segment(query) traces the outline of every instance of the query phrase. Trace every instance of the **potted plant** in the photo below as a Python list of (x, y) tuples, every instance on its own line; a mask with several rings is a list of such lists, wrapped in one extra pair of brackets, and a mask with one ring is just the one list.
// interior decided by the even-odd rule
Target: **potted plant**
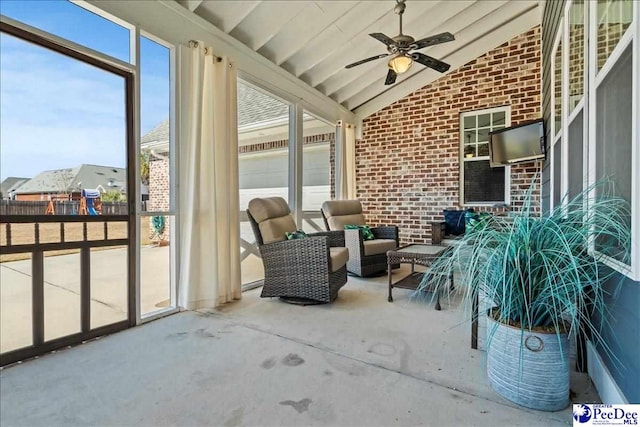
[[(460, 268), (462, 275), (454, 292), (462, 292), (466, 305), (476, 300), (480, 294), (493, 303), (493, 309), (479, 315), (487, 315), (487, 372), (490, 386), (502, 396), (520, 405), (539, 410), (561, 410), (569, 404), (569, 333), (583, 332), (608, 352), (607, 344), (602, 342), (600, 325), (591, 317), (594, 312), (605, 314), (603, 283), (615, 273), (611, 268), (603, 268), (602, 257), (613, 257), (627, 263), (630, 256), (630, 209), (625, 199), (606, 195), (604, 183), (588, 189), (572, 200), (566, 200), (548, 214), (539, 215), (531, 210), (531, 188), (519, 213), (509, 217), (486, 217), (472, 228), (452, 250), (452, 256), (434, 262), (431, 271), (447, 271), (452, 268)], [(450, 292), (448, 284), (432, 280), (439, 275), (425, 275), (420, 288), (437, 292)]]

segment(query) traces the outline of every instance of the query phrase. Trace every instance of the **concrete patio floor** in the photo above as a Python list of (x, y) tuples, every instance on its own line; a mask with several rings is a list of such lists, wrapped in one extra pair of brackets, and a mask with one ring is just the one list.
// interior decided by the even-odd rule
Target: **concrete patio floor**
[[(107, 337), (3, 369), (0, 373), (0, 425), (63, 425), (358, 425), (515, 426), (566, 425), (572, 422), (570, 407), (554, 414), (522, 409), (500, 398), (486, 384), (484, 352), (470, 349), (470, 329), (455, 301), (444, 302), (442, 311), (434, 311), (432, 303), (410, 298), (410, 291), (394, 289), (394, 304), (386, 301), (386, 276), (365, 280), (351, 277), (334, 304), (304, 307), (289, 305), (274, 299), (259, 299), (259, 289), (245, 292), (242, 300), (218, 310), (180, 313)], [(586, 376), (575, 374), (571, 380), (576, 402), (592, 402), (598, 399)], [(395, 276), (408, 273), (404, 266)]]

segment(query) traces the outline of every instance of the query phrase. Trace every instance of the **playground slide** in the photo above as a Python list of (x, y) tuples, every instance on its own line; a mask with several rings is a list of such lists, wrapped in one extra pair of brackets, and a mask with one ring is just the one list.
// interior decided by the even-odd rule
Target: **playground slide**
[(87, 206), (87, 211), (89, 215), (98, 215), (98, 214), (93, 206)]

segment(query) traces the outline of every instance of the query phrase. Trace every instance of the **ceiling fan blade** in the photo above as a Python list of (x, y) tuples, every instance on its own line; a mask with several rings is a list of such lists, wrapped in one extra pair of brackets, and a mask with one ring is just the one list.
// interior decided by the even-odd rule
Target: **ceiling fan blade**
[(382, 54), (378, 55), (368, 58), (355, 62), (345, 66), (348, 69), (377, 59), (383, 58), (390, 55), (387, 52), (386, 54)]
[(419, 49), (430, 46), (455, 40), (454, 36), (448, 32), (443, 33), (439, 34), (415, 41), (411, 46), (415, 49)]
[(424, 54), (418, 52), (414, 52), (416, 53), (411, 54), (412, 59), (419, 63), (431, 68), (442, 73), (449, 71), (450, 65), (446, 63), (436, 59)]
[(379, 41), (385, 44), (386, 46), (391, 47), (396, 45), (396, 42), (391, 38), (382, 33), (370, 33), (369, 35)]
[(397, 73), (394, 70), (390, 69), (389, 68), (385, 81), (385, 85), (391, 85), (395, 83), (397, 77)]

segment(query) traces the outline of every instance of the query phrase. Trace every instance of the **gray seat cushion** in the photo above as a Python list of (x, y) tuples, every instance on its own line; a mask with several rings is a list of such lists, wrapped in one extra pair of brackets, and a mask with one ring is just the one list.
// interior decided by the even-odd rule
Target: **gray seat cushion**
[(249, 202), (248, 209), (251, 214), (258, 225), (264, 244), (286, 240), (285, 232), (292, 232), (296, 231), (296, 224), (290, 212), (287, 202), (282, 197), (272, 197), (270, 198), (259, 198), (253, 199)]
[(286, 240), (286, 232), (296, 232), (296, 224), (291, 214), (288, 215), (271, 219), (264, 220), (263, 222), (259, 223), (259, 227), (263, 240), (264, 244)]
[(325, 201), (322, 206), (322, 209), (327, 221), (330, 230), (343, 230), (345, 225), (365, 225), (364, 215), (362, 213), (362, 207), (359, 200), (333, 200), (331, 201)]
[(373, 240), (363, 241), (364, 251), (365, 256), (380, 254), (386, 253), (387, 251), (395, 249), (397, 246), (395, 239), (375, 239)]
[(268, 219), (285, 216), (291, 212), (286, 201), (280, 197), (271, 197), (269, 198), (255, 198), (250, 201), (248, 205), (248, 209), (257, 223), (260, 223)]
[(329, 247), (330, 253), (330, 266), (331, 272), (336, 272), (346, 264), (349, 258), (349, 253), (347, 248), (341, 247)]

